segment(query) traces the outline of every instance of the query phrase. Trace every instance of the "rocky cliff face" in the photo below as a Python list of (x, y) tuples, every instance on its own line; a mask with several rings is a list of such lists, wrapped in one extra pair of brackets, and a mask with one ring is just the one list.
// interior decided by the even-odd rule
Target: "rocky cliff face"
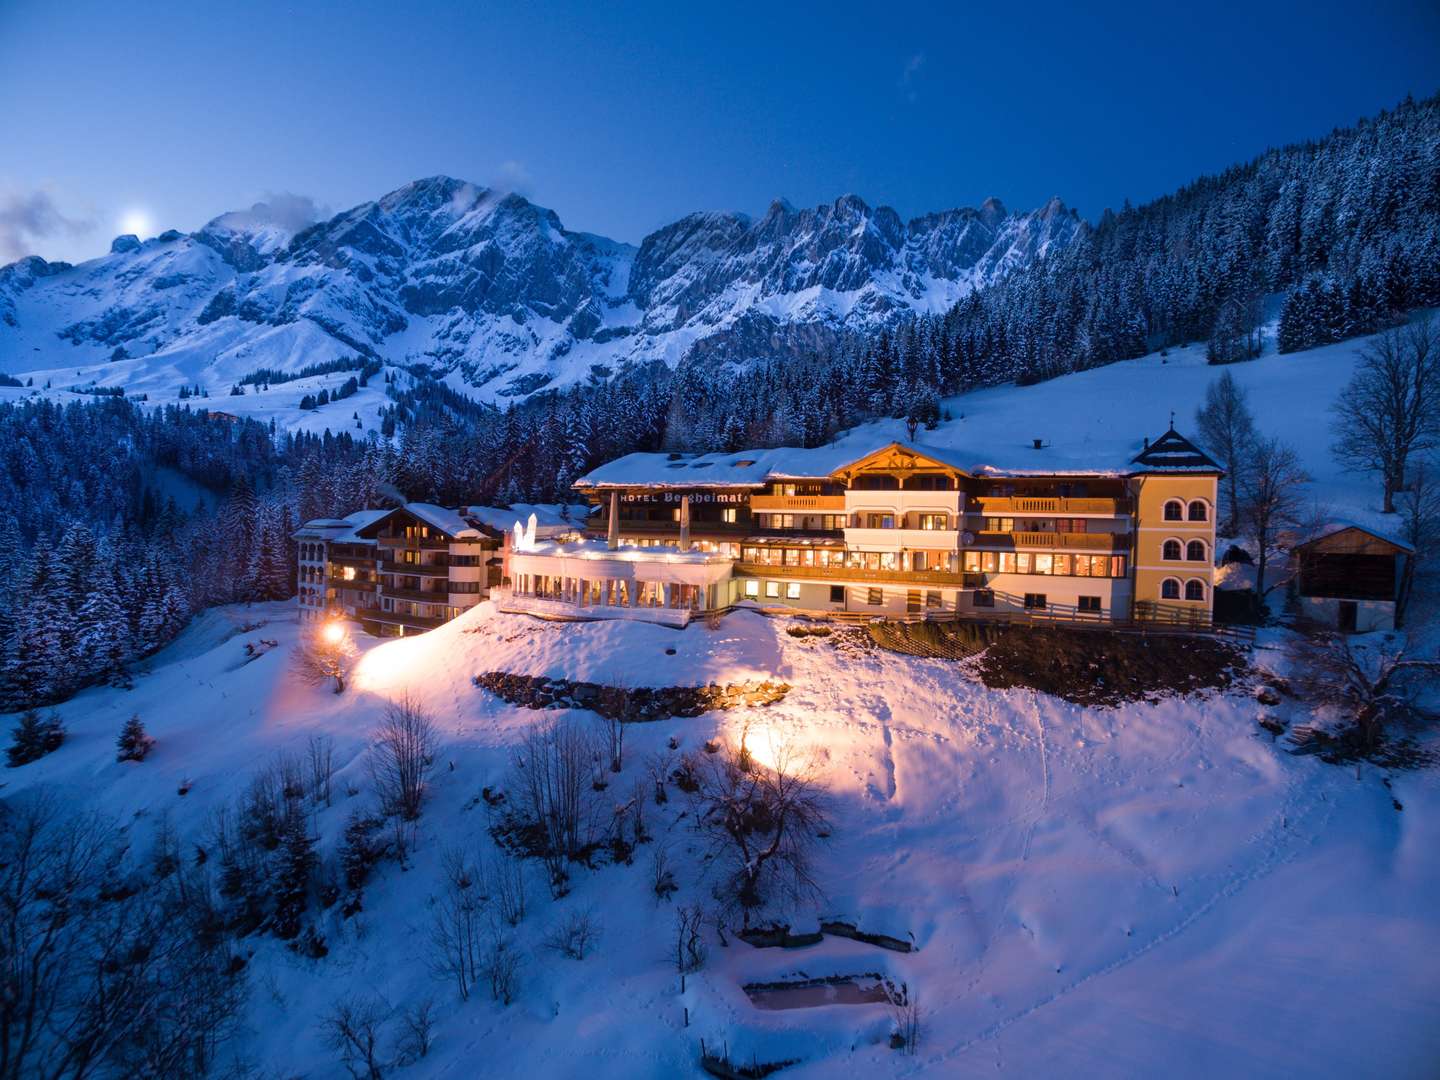
[(511, 398), (632, 365), (677, 362), (688, 354), (742, 363), (823, 347), (846, 333), (888, 326), (911, 312), (941, 312), (966, 292), (1069, 242), (1083, 225), (1057, 201), (1029, 214), (1010, 214), (997, 201), (904, 221), (889, 207), (872, 208), (853, 194), (807, 210), (776, 201), (760, 219), (729, 213), (693, 213), (632, 245), (566, 230), (555, 213), (520, 197), (436, 176), (298, 230), (287, 215), (264, 205), (220, 216), (192, 235), (169, 232), (143, 243), (125, 236), (106, 257), (72, 267), (31, 258), (0, 270), (0, 369), (15, 374), (126, 360), (100, 381), (138, 390), (199, 383), (219, 389), (258, 367), (288, 370), (358, 354), (396, 364), (427, 364), (476, 397)]

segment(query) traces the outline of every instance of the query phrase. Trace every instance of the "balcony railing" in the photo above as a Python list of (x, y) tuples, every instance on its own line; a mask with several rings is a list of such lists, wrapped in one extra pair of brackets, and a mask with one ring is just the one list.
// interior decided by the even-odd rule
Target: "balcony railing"
[(382, 595), (391, 598), (443, 605), (448, 603), (449, 590), (441, 591), (403, 588), (382, 583), (380, 591)]
[(751, 495), (750, 500), (751, 511), (803, 511), (829, 513), (839, 512), (843, 513), (845, 509), (845, 495), (797, 495), (793, 496), (777, 495)]
[(444, 624), (447, 620), (443, 618), (432, 618), (416, 616), (398, 612), (389, 612), (376, 608), (361, 608), (356, 610), (356, 617), (361, 620), (422, 629), (432, 629)]
[(335, 565), (360, 569), (372, 569), (375, 565), (376, 561), (373, 555), (367, 556), (357, 556), (332, 554), (329, 558), (329, 562)]
[(382, 573), (403, 574), (415, 576), (438, 577), (448, 577), (450, 568), (447, 564), (417, 564), (398, 562), (388, 559), (379, 561), (378, 568)]
[(1093, 514), (1113, 516), (1129, 513), (1129, 500), (1121, 498), (1012, 497), (979, 496), (974, 501), (976, 508), (973, 512), (989, 515), (1056, 515)]
[(964, 585), (964, 575), (959, 572), (935, 570), (917, 571), (895, 570), (874, 570), (856, 567), (777, 565), (742, 561), (735, 564), (734, 573), (739, 576), (884, 583), (896, 585), (919, 585), (932, 584), (958, 586)]
[(381, 548), (397, 549), (448, 550), (451, 542), (444, 538), (414, 538), (381, 536), (376, 541)]
[(1129, 534), (1125, 533), (978, 532), (973, 546), (1001, 550), (1060, 550), (1069, 549), (1099, 552), (1123, 552), (1129, 549)]

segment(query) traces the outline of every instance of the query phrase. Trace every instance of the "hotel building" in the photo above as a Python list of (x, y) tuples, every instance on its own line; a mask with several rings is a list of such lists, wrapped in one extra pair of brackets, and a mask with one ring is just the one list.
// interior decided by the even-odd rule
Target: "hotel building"
[(298, 544), (299, 609), (302, 621), (341, 617), (357, 620), (367, 632), (383, 636), (402, 636), (435, 628), (486, 598), (502, 579), (501, 539), (511, 518), (537, 513), (548, 519), (535, 530), (538, 537), (550, 538), (573, 534), (576, 527), (556, 519), (543, 508), (523, 507), (506, 511), (488, 507), (447, 508), (423, 503), (408, 503), (390, 510), (364, 510), (340, 519), (321, 519), (308, 522), (293, 534)]
[(515, 542), (507, 532), (501, 609), (570, 618), (635, 618), (683, 626), (694, 614), (744, 604), (765, 608), (896, 617), (1007, 615), (1109, 621), (1152, 620), (1206, 627), (1213, 609), (1215, 495), (1221, 468), (1173, 428), (1108, 462), (1063, 456), (1041, 440), (1010, 452), (1002, 465), (960, 450), (894, 443), (859, 452), (852, 446), (704, 454), (632, 454), (596, 469), (574, 484), (596, 507), (587, 539)]

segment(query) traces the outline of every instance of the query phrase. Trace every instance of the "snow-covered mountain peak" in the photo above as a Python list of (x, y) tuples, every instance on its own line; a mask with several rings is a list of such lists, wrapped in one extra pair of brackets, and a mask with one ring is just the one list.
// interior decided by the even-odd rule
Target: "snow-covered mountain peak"
[[(113, 254), (74, 268), (38, 265), (0, 270), (0, 365), (10, 372), (66, 369), (67, 380), (92, 363), (96, 380), (154, 392), (197, 381), (223, 391), (238, 378), (262, 368), (282, 371), (362, 356), (408, 365), (423, 363), (465, 392), (487, 399), (515, 397), (585, 378), (596, 363), (615, 370), (698, 356), (742, 364), (822, 349), (916, 313), (942, 310), (970, 290), (1070, 240), (1080, 222), (1058, 202), (1032, 214), (1008, 214), (997, 200), (904, 221), (890, 206), (872, 206), (854, 193), (805, 209), (779, 198), (757, 220), (735, 212), (695, 212), (657, 230), (636, 246), (566, 229), (556, 213), (521, 196), (448, 176), (432, 175), (333, 215), (298, 196), (272, 196), (248, 209), (221, 214), (189, 237), (173, 232), (147, 242), (122, 238)], [(98, 367), (119, 356), (130, 364)]]

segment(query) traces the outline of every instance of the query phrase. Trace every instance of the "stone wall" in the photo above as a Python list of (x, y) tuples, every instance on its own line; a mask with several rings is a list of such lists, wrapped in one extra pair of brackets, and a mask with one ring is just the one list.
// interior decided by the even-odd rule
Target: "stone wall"
[(706, 712), (750, 706), (766, 706), (782, 699), (790, 688), (788, 684), (767, 680), (689, 687), (628, 688), (585, 682), (491, 671), (474, 676), (473, 685), (489, 691), (510, 704), (532, 709), (580, 708), (632, 722), (698, 716)]

